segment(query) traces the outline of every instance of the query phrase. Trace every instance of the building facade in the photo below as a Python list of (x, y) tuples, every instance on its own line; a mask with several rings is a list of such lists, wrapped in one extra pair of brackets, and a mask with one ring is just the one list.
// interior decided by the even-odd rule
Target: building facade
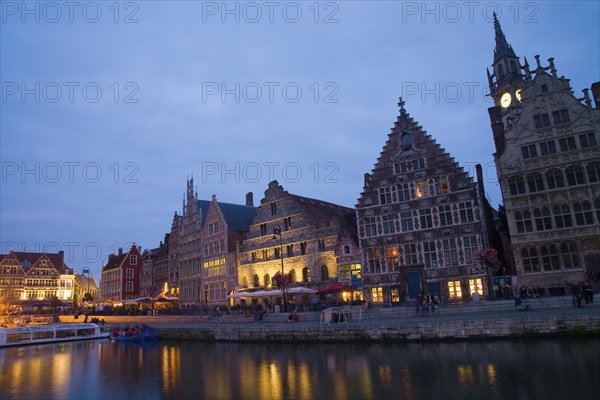
[(362, 255), (364, 293), (367, 300), (375, 304), (393, 304), (416, 298), (419, 292), (426, 291), (439, 294), (446, 301), (461, 300), (476, 292), (481, 296), (488, 295), (491, 271), (487, 271), (478, 261), (477, 252), (487, 247), (489, 242), (482, 204), (482, 195), (478, 186), (444, 149), (411, 118), (404, 108), (404, 102), (399, 100), (400, 113), (371, 174), (365, 174), (364, 188), (356, 208), (360, 246)]
[(102, 267), (101, 290), (102, 301), (106, 302), (108, 301), (119, 302), (123, 300), (128, 300), (140, 297), (140, 283), (143, 260), (138, 246), (134, 243), (126, 254), (120, 247), (117, 255), (113, 254), (109, 254), (107, 263)]
[[(348, 266), (355, 264), (358, 252), (356, 244), (356, 222), (353, 209), (315, 199), (308, 198), (288, 193), (277, 181), (271, 181), (268, 186), (246, 238), (242, 245), (238, 270), (238, 285), (240, 290), (263, 289), (268, 290), (275, 286), (271, 279), (278, 273), (290, 276), (291, 284), (300, 284), (317, 290), (338, 280), (342, 275), (349, 282), (351, 273), (341, 275), (338, 267), (338, 256)], [(347, 247), (340, 243), (343, 237)], [(356, 245), (351, 248), (352, 240)], [(339, 254), (340, 245), (342, 254)]]
[(228, 304), (227, 296), (235, 292), (237, 285), (237, 250), (250, 226), (256, 211), (252, 204), (252, 193), (247, 194), (245, 205), (218, 202), (215, 195), (211, 201), (199, 200), (193, 189), (193, 177), (187, 183), (187, 192), (183, 207), (183, 214), (180, 219), (178, 241), (179, 241), (178, 252), (170, 262), (179, 261), (179, 300), (181, 308), (203, 305), (213, 306)]
[(73, 298), (73, 292), (72, 288), (75, 274), (73, 269), (69, 268), (64, 261), (64, 252), (60, 251), (56, 253), (12, 252), (5, 255), (0, 255), (0, 299), (10, 303), (14, 302), (40, 300), (50, 300), (54, 298), (64, 301), (71, 302)]
[(567, 78), (558, 75), (553, 58), (548, 59), (548, 66), (542, 66), (539, 56), (535, 56), (536, 64), (532, 69), (524, 58), (524, 66), (507, 41), (498, 21), (494, 17), (495, 43), (493, 73), (488, 72), (489, 86), (495, 105), (489, 111), (496, 151), (494, 156), (505, 206), (517, 273), (521, 285), (547, 287), (552, 295), (565, 293), (565, 282), (578, 282), (584, 279), (600, 279), (600, 130), (600, 82), (592, 85), (595, 107), (586, 88), (581, 99), (575, 96)]

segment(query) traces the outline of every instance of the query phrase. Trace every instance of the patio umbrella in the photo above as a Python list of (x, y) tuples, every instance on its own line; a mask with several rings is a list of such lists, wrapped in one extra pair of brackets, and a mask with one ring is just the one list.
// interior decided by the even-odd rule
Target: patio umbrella
[(355, 287), (351, 285), (346, 285), (339, 283), (335, 283), (331, 285), (324, 288), (317, 292), (319, 294), (325, 294), (344, 291), (351, 291), (356, 290), (356, 287)]
[(301, 287), (296, 287), (288, 289), (287, 292), (289, 294), (316, 294), (317, 292), (317, 290), (312, 289), (299, 286)]

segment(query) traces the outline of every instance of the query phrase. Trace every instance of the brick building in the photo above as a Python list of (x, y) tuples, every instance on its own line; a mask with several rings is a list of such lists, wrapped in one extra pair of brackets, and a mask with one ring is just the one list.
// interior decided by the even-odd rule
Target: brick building
[(565, 292), (565, 283), (593, 278), (600, 279), (600, 135), (600, 81), (592, 85), (595, 108), (586, 88), (581, 99), (575, 96), (567, 78), (558, 75), (553, 58), (548, 59), (548, 65), (544, 67), (536, 55), (536, 66), (532, 69), (525, 58), (522, 66), (519, 58), (507, 41), (498, 21), (494, 18), (495, 42), (493, 72), (488, 74), (490, 90), (495, 103), (489, 110), (496, 150), (495, 161), (503, 196), (519, 282), (529, 286), (541, 286), (549, 289), (551, 293), (560, 294)]
[(404, 102), (399, 100), (400, 113), (371, 174), (365, 174), (364, 188), (357, 205), (359, 239), (363, 263), (363, 283), (366, 300), (376, 304), (398, 303), (407, 298), (414, 299), (421, 290), (440, 294), (444, 300), (461, 300), (476, 292), (482, 296), (488, 294), (490, 271), (486, 271), (477, 261), (475, 253), (489, 245), (488, 230), (493, 231), (491, 212), (484, 213), (483, 206), (489, 206), (482, 195), (483, 184), (477, 185), (443, 148), (412, 119), (404, 108)]
[(140, 280), (143, 262), (139, 248), (134, 243), (128, 252), (124, 253), (122, 248), (119, 248), (117, 255), (111, 253), (108, 257), (107, 263), (102, 267), (101, 288), (102, 301), (113, 301), (118, 302), (124, 300), (133, 299), (140, 296)]
[[(340, 276), (350, 282), (350, 265), (356, 265), (358, 252), (356, 237), (356, 224), (354, 210), (331, 203), (287, 193), (277, 181), (271, 181), (256, 211), (256, 216), (242, 245), (238, 270), (238, 284), (240, 289), (270, 289), (273, 285), (271, 280), (275, 274), (282, 271), (291, 276), (292, 283), (300, 284), (317, 290), (338, 280)], [(348, 266), (348, 273), (344, 272), (340, 275), (338, 260)], [(356, 273), (354, 278), (361, 278)]]

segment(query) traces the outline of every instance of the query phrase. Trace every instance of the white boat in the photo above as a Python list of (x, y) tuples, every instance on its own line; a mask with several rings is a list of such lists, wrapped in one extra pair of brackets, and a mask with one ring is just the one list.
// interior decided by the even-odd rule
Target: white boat
[(102, 332), (100, 328), (97, 324), (89, 323), (79, 323), (77, 324), (61, 324), (35, 325), (5, 328), (0, 328), (0, 348), (4, 347), (15, 346), (50, 343), (68, 341), (73, 341), (97, 339), (102, 338), (109, 338), (110, 332)]

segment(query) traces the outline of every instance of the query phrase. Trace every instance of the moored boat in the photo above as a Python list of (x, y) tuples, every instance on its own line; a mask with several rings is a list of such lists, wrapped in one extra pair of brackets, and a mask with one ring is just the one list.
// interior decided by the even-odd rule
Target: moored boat
[(89, 340), (93, 339), (108, 338), (110, 333), (101, 331), (98, 325), (91, 323), (79, 323), (77, 324), (58, 324), (36, 325), (23, 326), (6, 328), (0, 328), (0, 347), (19, 346), (26, 345), (50, 343), (69, 341)]
[(116, 342), (132, 342), (136, 343), (148, 341), (153, 341), (158, 339), (158, 332), (147, 325), (143, 324), (144, 325), (130, 327), (128, 326), (124, 328), (115, 327), (111, 329), (111, 338)]

